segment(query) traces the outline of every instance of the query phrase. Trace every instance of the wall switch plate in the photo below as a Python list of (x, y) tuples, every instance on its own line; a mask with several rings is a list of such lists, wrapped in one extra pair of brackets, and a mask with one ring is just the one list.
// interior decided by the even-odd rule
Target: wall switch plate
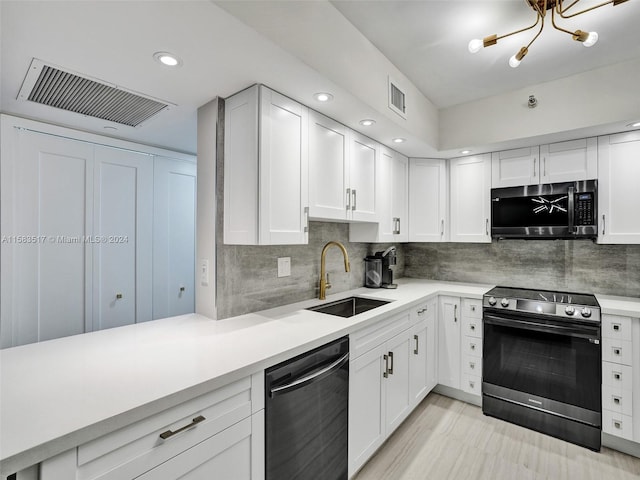
[(289, 257), (280, 257), (282, 258), (278, 258), (278, 277), (283, 277), (290, 276), (291, 274), (291, 258)]
[(200, 282), (202, 286), (208, 286), (209, 284), (209, 260), (207, 259), (202, 259), (200, 263)]

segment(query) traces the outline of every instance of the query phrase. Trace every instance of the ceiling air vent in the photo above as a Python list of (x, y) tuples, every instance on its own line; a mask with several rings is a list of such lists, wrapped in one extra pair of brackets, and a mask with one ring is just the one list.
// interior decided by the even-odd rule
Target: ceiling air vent
[(69, 111), (133, 127), (138, 126), (163, 110), (169, 108), (169, 103), (126, 90), (120, 87), (47, 64), (37, 59), (33, 59), (19, 94), (18, 98)]
[(406, 119), (406, 96), (405, 94), (394, 80), (390, 77), (388, 78), (389, 104), (389, 108), (401, 116), (401, 117)]

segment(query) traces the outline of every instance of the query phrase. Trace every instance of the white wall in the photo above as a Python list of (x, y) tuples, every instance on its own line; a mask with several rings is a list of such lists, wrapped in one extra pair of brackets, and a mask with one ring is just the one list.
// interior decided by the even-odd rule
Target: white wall
[[(580, 130), (619, 123), (618, 128), (610, 131), (623, 130), (626, 123), (637, 119), (640, 112), (640, 61), (633, 60), (576, 75), (440, 110), (440, 150), (451, 150), (483, 145), (496, 144), (563, 132), (574, 131), (572, 138), (581, 138)], [(538, 99), (538, 106), (532, 109), (527, 106), (528, 97), (533, 94)]]
[[(216, 167), (217, 137), (218, 99), (216, 98), (198, 109), (197, 130), (197, 210), (196, 233), (196, 313), (215, 319), (216, 315), (216, 253), (215, 249), (216, 237)], [(201, 281), (201, 271), (203, 260), (208, 260), (209, 280), (208, 285), (204, 285)]]

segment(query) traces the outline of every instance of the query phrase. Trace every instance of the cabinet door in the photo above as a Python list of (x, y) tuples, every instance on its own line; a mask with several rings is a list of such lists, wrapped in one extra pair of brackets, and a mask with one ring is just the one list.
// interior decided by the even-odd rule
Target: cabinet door
[(162, 318), (195, 312), (195, 233), (196, 197), (196, 163), (164, 157), (154, 157), (154, 164), (153, 285), (153, 319)]
[(491, 243), (490, 226), (491, 154), (475, 156), (450, 160), (451, 193), (450, 198), (451, 226), (451, 242), (460, 242)]
[(16, 151), (7, 152), (3, 149), (1, 163), (2, 196), (0, 217), (2, 222), (1, 267), (1, 347), (9, 347), (81, 333), (91, 329), (92, 300), (91, 289), (92, 268), (91, 255), (93, 245), (85, 240), (92, 233), (93, 175), (93, 145), (55, 136), (11, 128), (4, 132), (3, 143), (12, 144), (14, 140), (18, 142)]
[(351, 198), (350, 204), (352, 220), (359, 221), (377, 222), (377, 197), (376, 193), (377, 187), (376, 180), (378, 173), (379, 145), (372, 140), (354, 131), (349, 131), (349, 179)]
[(152, 243), (153, 179), (153, 156), (109, 147), (95, 146), (94, 192), (94, 237), (101, 240), (93, 245), (94, 280), (93, 319), (93, 330), (115, 327), (150, 320), (152, 316)]
[[(392, 152), (391, 163), (391, 225), (393, 236), (393, 241), (398, 242), (408, 242), (408, 229), (409, 225), (408, 216), (408, 158), (396, 152)], [(382, 182), (386, 181), (383, 175)]]
[(640, 244), (640, 216), (638, 212), (638, 185), (640, 185), (640, 163), (637, 159), (640, 155), (640, 132), (636, 131), (622, 134), (598, 137), (598, 168), (599, 228), (598, 243), (623, 244)]
[(506, 151), (492, 153), (492, 166), (491, 170), (492, 178), (491, 187), (494, 188), (538, 184), (540, 180), (539, 147), (536, 146)]
[(288, 244), (308, 244), (308, 155), (309, 151), (308, 138), (308, 109), (294, 101), (261, 85), (260, 90), (260, 137), (259, 178), (259, 244), (267, 245)]
[(252, 443), (251, 418), (247, 418), (200, 443), (136, 478), (140, 480), (164, 480), (168, 479), (183, 480), (209, 480), (213, 478), (240, 480), (252, 480), (252, 460)]
[(382, 374), (387, 370), (383, 357), (387, 352), (385, 343), (373, 349), (350, 362), (349, 403), (349, 476), (353, 475), (367, 460), (385, 440), (385, 426), (384, 421), (386, 408), (385, 379)]
[(438, 343), (439, 347), (438, 364), (438, 379), (439, 383), (453, 388), (460, 389), (461, 371), (461, 362), (460, 341), (461, 337), (460, 316), (460, 299), (457, 297), (441, 296), (439, 299), (439, 308)]
[(431, 313), (427, 313), (426, 350), (427, 374), (427, 392), (430, 392), (438, 383), (438, 333), (437, 310), (438, 304), (436, 300), (429, 301), (428, 308)]
[(597, 142), (597, 138), (589, 138), (544, 145), (540, 146), (541, 170), (541, 183), (548, 183), (574, 181), (593, 179), (597, 178), (598, 173)]
[(406, 330), (387, 342), (387, 359), (389, 367), (386, 382), (386, 411), (385, 416), (386, 434), (387, 436), (397, 428), (410, 412), (410, 383), (409, 378), (410, 348), (410, 331)]
[(348, 186), (347, 141), (347, 130), (345, 126), (314, 111), (310, 111), (309, 116), (309, 214), (311, 218), (343, 220), (347, 220), (346, 199)]
[(448, 188), (446, 160), (440, 159), (417, 159), (411, 158), (409, 165), (409, 218), (408, 233), (410, 242), (440, 242), (447, 241), (449, 228), (447, 216), (448, 196)]
[(428, 383), (427, 372), (427, 334), (428, 326), (425, 318), (415, 325), (410, 332), (411, 349), (410, 368), (410, 399), (413, 406), (417, 405), (428, 392), (427, 387)]

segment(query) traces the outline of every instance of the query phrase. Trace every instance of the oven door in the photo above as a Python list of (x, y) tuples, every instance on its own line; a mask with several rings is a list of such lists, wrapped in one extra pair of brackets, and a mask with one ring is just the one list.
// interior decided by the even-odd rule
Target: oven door
[(563, 321), (546, 320), (520, 314), (500, 315), (485, 312), (483, 318), (484, 331), (483, 350), (483, 382), (495, 386), (500, 390), (506, 389), (534, 396), (529, 401), (539, 403), (535, 398), (552, 400), (553, 405), (557, 402), (596, 412), (601, 412), (601, 354), (599, 325), (587, 325)]

